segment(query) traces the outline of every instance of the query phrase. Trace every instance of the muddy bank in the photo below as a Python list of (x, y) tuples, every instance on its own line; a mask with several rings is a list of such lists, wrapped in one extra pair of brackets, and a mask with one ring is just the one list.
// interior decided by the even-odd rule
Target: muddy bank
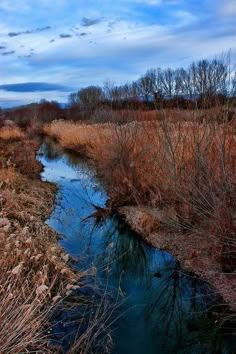
[(0, 141), (0, 161), (1, 165), (0, 176), (0, 249), (1, 254), (0, 265), (1, 269), (0, 280), (1, 287), (0, 292), (0, 353), (14, 353), (38, 350), (49, 353), (58, 352), (59, 349), (50, 348), (47, 328), (50, 319), (61, 300), (68, 296), (68, 290), (80, 283), (80, 273), (75, 274), (67, 264), (69, 258), (57, 242), (58, 236), (52, 229), (45, 224), (45, 220), (51, 213), (54, 207), (54, 201), (56, 188), (53, 184), (40, 181), (40, 173), (43, 167), (35, 158), (39, 143), (35, 141), (23, 138), (19, 140)]
[(206, 236), (202, 233), (181, 232), (178, 228), (178, 221), (175, 225), (175, 215), (173, 210), (161, 210), (144, 207), (130, 206), (119, 208), (119, 212), (134, 231), (138, 233), (142, 239), (150, 245), (156, 248), (170, 251), (180, 262), (182, 268), (187, 271), (195, 273), (203, 279), (207, 281), (214, 287), (224, 300), (235, 312), (236, 308), (236, 277), (235, 273), (223, 273), (221, 266), (215, 257), (220, 247), (218, 239), (210, 234)]

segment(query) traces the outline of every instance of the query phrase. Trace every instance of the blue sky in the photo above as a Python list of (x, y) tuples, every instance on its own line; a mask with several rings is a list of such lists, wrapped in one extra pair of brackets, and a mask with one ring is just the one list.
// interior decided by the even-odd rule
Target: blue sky
[(102, 85), (107, 78), (118, 84), (136, 79), (148, 69), (158, 67), (172, 67), (187, 66), (193, 60), (213, 57), (231, 49), (232, 57), (232, 64), (236, 64), (236, 0), (98, 0), (18, 0), (14, 2), (10, 0), (0, 0), (0, 106), (4, 107), (22, 103), (37, 101), (42, 98), (66, 102), (69, 93), (83, 87), (94, 84)]

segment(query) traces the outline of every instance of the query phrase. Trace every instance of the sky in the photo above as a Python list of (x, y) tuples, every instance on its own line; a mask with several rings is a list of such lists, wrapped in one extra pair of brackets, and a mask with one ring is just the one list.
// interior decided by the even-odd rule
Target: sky
[(0, 107), (7, 107), (34, 102), (44, 99), (66, 102), (69, 94), (89, 85), (102, 85), (107, 79), (116, 84), (120, 84), (137, 79), (149, 69), (158, 67), (167, 68), (187, 67), (192, 61), (207, 58), (211, 58), (231, 50), (231, 57), (232, 65), (236, 65), (236, 0), (77, 0), (0, 0)]

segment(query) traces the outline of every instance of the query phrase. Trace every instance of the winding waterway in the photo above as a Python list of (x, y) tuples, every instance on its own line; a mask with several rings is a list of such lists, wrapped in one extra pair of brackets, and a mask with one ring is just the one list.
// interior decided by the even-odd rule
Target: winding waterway
[(229, 336), (224, 337), (222, 331), (218, 330), (213, 320), (209, 309), (216, 300), (214, 292), (209, 286), (192, 275), (183, 273), (174, 257), (169, 252), (153, 249), (147, 245), (116, 215), (108, 217), (100, 224), (91, 215), (95, 210), (95, 206), (104, 207), (108, 198), (105, 190), (100, 182), (96, 177), (96, 171), (86, 160), (65, 151), (58, 145), (49, 140), (45, 140), (40, 149), (38, 157), (44, 167), (42, 175), (43, 180), (55, 183), (58, 187), (55, 210), (46, 222), (62, 236), (59, 242), (70, 255), (79, 261), (72, 265), (81, 270), (88, 268), (94, 269), (96, 282), (102, 285), (119, 305), (114, 314), (116, 320), (112, 328), (113, 345), (112, 354), (119, 354), (176, 354), (190, 353), (194, 354), (223, 353), (227, 354), (234, 353), (233, 338)]

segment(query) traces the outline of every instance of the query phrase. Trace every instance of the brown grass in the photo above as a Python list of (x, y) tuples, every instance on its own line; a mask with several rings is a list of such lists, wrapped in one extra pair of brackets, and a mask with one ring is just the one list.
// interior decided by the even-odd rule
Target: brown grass
[(235, 183), (235, 158), (236, 154), (235, 137), (235, 121), (225, 124), (213, 123), (185, 122), (173, 123), (165, 119), (159, 122), (134, 122), (119, 126), (109, 123), (88, 125), (62, 121), (55, 121), (51, 125), (43, 127), (46, 133), (57, 138), (62, 146), (81, 152), (85, 152), (95, 160), (101, 173), (105, 176), (108, 184), (112, 184), (111, 194), (116, 194), (113, 199), (118, 198), (125, 203), (148, 204), (154, 206), (164, 201), (179, 201), (179, 197), (189, 200), (196, 192), (201, 200), (202, 193), (206, 197), (206, 184), (209, 177), (215, 188), (225, 187), (226, 182), (229, 188)]
[(4, 127), (0, 128), (0, 140), (8, 141), (11, 140), (16, 140), (20, 139), (24, 137), (24, 133), (19, 129), (21, 128), (15, 127)]
[[(27, 140), (0, 142), (0, 168), (0, 266), (1, 270), (0, 275), (0, 354), (10, 354), (32, 352), (55, 353), (64, 352), (59, 348), (53, 348), (49, 346), (48, 330), (50, 329), (50, 319), (56, 311), (61, 302), (66, 300), (71, 291), (82, 285), (83, 272), (73, 272), (67, 263), (69, 258), (58, 244), (57, 239), (57, 234), (44, 223), (45, 218), (50, 214), (54, 206), (55, 186), (51, 184), (40, 181), (37, 177), (41, 169), (41, 164), (35, 161), (35, 153), (38, 146), (35, 141)], [(70, 352), (85, 352), (81, 349), (88, 346), (86, 335), (84, 333), (82, 338), (78, 337), (77, 342), (73, 344)], [(96, 328), (103, 328), (99, 321), (104, 319), (107, 308), (104, 308), (104, 312), (100, 314), (99, 319), (95, 318)], [(87, 335), (93, 340), (93, 332), (91, 327), (95, 326), (91, 317)], [(92, 304), (94, 313), (96, 314), (96, 306)], [(73, 306), (78, 305), (73, 301)], [(80, 324), (78, 319), (78, 329)]]
[[(128, 205), (143, 206), (152, 210), (152, 217), (157, 219), (166, 212), (166, 218), (161, 217), (161, 224), (166, 226), (167, 232), (184, 235), (184, 237), (208, 240), (202, 244), (208, 249), (204, 254), (208, 270), (213, 269), (217, 263), (223, 271), (231, 273), (236, 270), (236, 140), (236, 122), (235, 115), (229, 118), (228, 111), (220, 109), (204, 111), (192, 112), (184, 112), (188, 119), (176, 119), (171, 111), (158, 112), (158, 119), (152, 120), (135, 121), (121, 125), (110, 123), (88, 125), (84, 124), (61, 121), (56, 121), (44, 127), (45, 133), (58, 139), (62, 146), (85, 153), (96, 162), (99, 171), (107, 185), (113, 207)], [(148, 222), (149, 228), (159, 230), (159, 222)], [(145, 212), (143, 224), (150, 218)], [(197, 254), (198, 250), (193, 248), (189, 253)], [(199, 247), (194, 243), (194, 248)]]
[[(66, 285), (79, 282), (79, 276), (75, 275), (66, 264), (65, 252), (56, 243), (56, 234), (44, 224), (44, 219), (53, 208), (55, 188), (48, 184), (44, 184), (37, 180), (33, 181), (20, 173), (9, 159), (5, 159), (3, 153), (9, 149), (2, 144), (0, 179), (1, 190), (0, 235), (0, 250), (1, 254), (0, 263), (1, 270), (0, 277), (0, 353), (16, 353), (39, 349), (46, 353), (52, 352), (48, 346), (48, 342), (45, 330), (49, 319), (55, 309), (55, 303), (65, 296)], [(34, 150), (28, 157), (28, 174), (36, 173), (30, 170), (31, 164), (34, 170), (34, 163), (30, 164), (30, 157), (34, 157)], [(23, 150), (27, 150), (27, 145), (32, 146), (28, 140), (20, 145)], [(15, 143), (18, 147), (18, 159), (20, 159), (19, 143)]]

